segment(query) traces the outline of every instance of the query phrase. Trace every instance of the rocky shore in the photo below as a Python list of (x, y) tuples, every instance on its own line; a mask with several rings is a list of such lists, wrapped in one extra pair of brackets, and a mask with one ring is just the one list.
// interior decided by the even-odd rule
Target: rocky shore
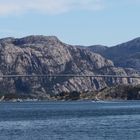
[(16, 102), (33, 101), (62, 101), (85, 100), (91, 100), (96, 101), (105, 100), (109, 101), (116, 100), (140, 100), (140, 85), (135, 85), (137, 86), (131, 85), (116, 85), (118, 86), (106, 87), (98, 91), (88, 91), (84, 93), (75, 91), (71, 92), (62, 92), (56, 95), (47, 96), (43, 98), (42, 97), (38, 98), (30, 95), (31, 96), (19, 95), (21, 96), (14, 94), (7, 94), (0, 97), (0, 101), (9, 101)]

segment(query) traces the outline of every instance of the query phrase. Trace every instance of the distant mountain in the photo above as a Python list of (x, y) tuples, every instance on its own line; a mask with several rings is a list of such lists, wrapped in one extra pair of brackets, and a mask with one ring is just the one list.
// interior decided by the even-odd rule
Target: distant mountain
[[(89, 74), (112, 74), (116, 75), (117, 74), (121, 75), (134, 74), (135, 70), (131, 69), (126, 69), (115, 67), (112, 61), (107, 59), (96, 53), (94, 53), (87, 49), (83, 49), (70, 45), (64, 43), (60, 41), (57, 37), (53, 36), (30, 36), (18, 39), (14, 38), (5, 38), (0, 40), (0, 75), (11, 74), (29, 74), (33, 75), (38, 74), (82, 74), (80, 75)], [(102, 78), (84, 78), (80, 77), (50, 78), (24, 78), (18, 77), (20, 78), (10, 78), (12, 79), (2, 78), (0, 80), (0, 95), (3, 96), (3, 94), (18, 94), (26, 96), (27, 95), (34, 96), (38, 98), (46, 98), (49, 96), (63, 92), (67, 92), (78, 91), (82, 92), (98, 90), (108, 86), (120, 83), (124, 84), (128, 84), (130, 82), (129, 79), (110, 78), (106, 79)], [(140, 83), (136, 78), (132, 83)], [(104, 51), (109, 48), (101, 47)]]
[(88, 46), (87, 48), (91, 51), (96, 52), (94, 53), (99, 53), (103, 52), (109, 48), (107, 46), (99, 45), (94, 45), (92, 46)]
[[(140, 71), (140, 38), (137, 38), (135, 39), (125, 43), (122, 43), (122, 44), (111, 47), (106, 48), (108, 47), (106, 47), (103, 51), (99, 45), (99, 48), (97, 49), (93, 47), (89, 49), (92, 50), (90, 51), (97, 52), (106, 58), (112, 60), (114, 62), (115, 66), (119, 67), (128, 68), (133, 68), (139, 71)], [(96, 51), (97, 50), (99, 51)]]

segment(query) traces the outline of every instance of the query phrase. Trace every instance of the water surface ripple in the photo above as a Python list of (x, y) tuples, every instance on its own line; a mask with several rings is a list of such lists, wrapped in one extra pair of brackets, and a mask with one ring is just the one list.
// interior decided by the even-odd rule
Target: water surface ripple
[(10, 102), (0, 103), (0, 140), (60, 140), (118, 140), (122, 139), (123, 140), (140, 140), (140, 101), (114, 102), (95, 102), (87, 101), (89, 102), (81, 101), (78, 102), (30, 102), (14, 103)]

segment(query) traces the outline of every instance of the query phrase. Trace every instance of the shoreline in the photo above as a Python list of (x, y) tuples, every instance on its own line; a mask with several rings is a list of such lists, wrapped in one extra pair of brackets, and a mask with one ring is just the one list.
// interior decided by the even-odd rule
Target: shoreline
[(96, 103), (105, 102), (122, 102), (133, 101), (131, 102), (136, 101), (140, 101), (140, 100), (136, 99), (137, 100), (133, 100), (119, 99), (105, 100), (97, 100), (89, 99), (85, 99), (71, 100), (73, 99), (66, 100), (62, 99), (64, 100), (60, 100), (48, 99), (42, 99), (44, 100), (38, 99), (13, 99), (11, 100), (4, 100), (0, 101), (0, 103), (4, 103), (9, 102), (16, 103), (20, 102), (18, 103), (31, 102), (87, 102), (85, 101), (90, 102)]

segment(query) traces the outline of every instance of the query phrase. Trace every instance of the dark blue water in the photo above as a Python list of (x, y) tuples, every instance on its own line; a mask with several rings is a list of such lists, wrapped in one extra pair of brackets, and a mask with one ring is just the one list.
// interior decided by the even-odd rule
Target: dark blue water
[(93, 103), (95, 102), (87, 102), (35, 102), (13, 103), (0, 103), (0, 140), (140, 140), (140, 101), (124, 102), (99, 102)]

